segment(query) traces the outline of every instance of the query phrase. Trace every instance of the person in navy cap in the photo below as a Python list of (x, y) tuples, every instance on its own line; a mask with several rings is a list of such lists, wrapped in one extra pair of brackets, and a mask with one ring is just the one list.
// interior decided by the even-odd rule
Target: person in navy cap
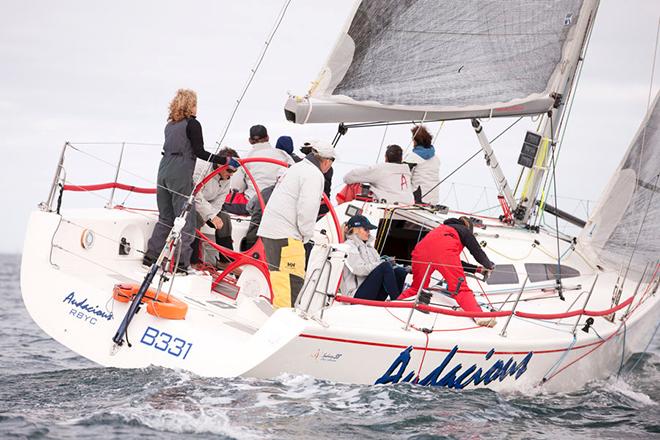
[(287, 153), (293, 160), (296, 163), (300, 162), (303, 158), (300, 157), (294, 153), (294, 146), (292, 138), (289, 136), (280, 136), (277, 140), (275, 147)]
[(385, 301), (388, 297), (392, 300), (396, 299), (402, 291), (404, 281), (408, 272), (407, 268), (394, 264), (394, 260), (390, 258), (384, 261), (372, 244), (374, 240), (370, 233), (371, 230), (378, 229), (365, 216), (355, 215), (348, 220), (345, 225), (345, 243), (349, 246), (347, 258), (342, 278), (341, 290), (343, 295), (350, 296), (361, 299)]

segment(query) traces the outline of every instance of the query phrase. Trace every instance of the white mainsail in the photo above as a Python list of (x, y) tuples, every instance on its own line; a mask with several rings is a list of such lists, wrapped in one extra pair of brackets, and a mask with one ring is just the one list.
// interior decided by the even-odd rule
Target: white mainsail
[(616, 268), (623, 263), (625, 267), (631, 259), (631, 269), (640, 273), (647, 263), (654, 263), (660, 256), (660, 93), (658, 93), (617, 170), (612, 177), (597, 207), (578, 240), (585, 250), (598, 258), (603, 265)]
[(533, 114), (545, 112), (553, 106), (555, 93), (562, 93), (577, 64), (583, 44), (598, 5), (598, 0), (454, 0), (441, 2), (432, 0), (361, 0), (357, 5), (326, 64), (307, 96), (290, 98), (285, 107), (287, 118), (296, 123), (319, 122), (348, 122), (446, 119)]

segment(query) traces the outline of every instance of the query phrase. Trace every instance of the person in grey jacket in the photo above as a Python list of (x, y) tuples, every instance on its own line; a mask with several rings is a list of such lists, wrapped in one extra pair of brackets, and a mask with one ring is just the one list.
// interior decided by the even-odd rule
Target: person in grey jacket
[[(270, 186), (274, 185), (278, 178), (284, 170), (282, 166), (274, 164), (261, 162), (255, 162), (239, 168), (230, 181), (230, 187), (232, 191), (240, 192), (244, 192), (248, 201), (257, 195), (253, 184), (245, 172), (245, 168), (249, 169), (257, 187), (260, 191)], [(273, 147), (269, 142), (269, 136), (266, 128), (262, 125), (255, 125), (250, 128), (248, 141), (252, 146), (251, 150), (243, 158), (266, 158), (278, 160), (292, 165), (295, 163), (291, 156), (284, 151)]]
[(257, 236), (262, 238), (270, 275), (270, 279), (274, 297), (273, 306), (278, 307), (291, 307), (295, 302), (303, 284), (305, 273), (305, 253), (304, 244), (312, 239), (322, 195), (324, 183), (323, 173), (331, 167), (335, 157), (334, 147), (326, 142), (318, 142), (313, 146), (315, 151), (300, 162), (290, 167), (276, 185), (265, 208)]
[[(193, 173), (197, 159), (223, 165), (229, 163), (234, 168), (239, 166), (238, 162), (230, 158), (217, 156), (204, 149), (201, 124), (196, 120), (197, 106), (197, 96), (194, 91), (187, 89), (179, 89), (169, 106), (168, 122), (165, 128), (165, 140), (157, 178), (157, 201), (159, 216), (151, 237), (148, 242), (143, 264), (150, 265), (157, 259), (165, 244), (176, 217), (180, 216), (193, 189)], [(192, 206), (182, 229), (180, 259), (178, 263), (178, 270), (185, 273), (189, 265), (192, 252), (191, 244), (194, 238), (195, 214)]]
[(375, 225), (371, 224), (367, 218), (361, 215), (355, 215), (348, 220), (345, 226), (346, 243), (349, 247), (347, 258), (342, 277), (341, 290), (343, 295), (362, 299), (383, 301), (389, 298), (394, 301), (401, 293), (408, 270), (401, 266), (395, 265), (393, 259), (383, 260), (373, 245), (373, 239), (370, 235), (370, 230), (377, 229)]
[(367, 183), (371, 185), (371, 189), (374, 194), (376, 200), (384, 200), (388, 203), (414, 204), (413, 190), (411, 181), (412, 177), (410, 169), (408, 165), (402, 163), (402, 158), (403, 152), (400, 146), (396, 145), (389, 145), (386, 150), (385, 157), (385, 163), (381, 163), (367, 167), (357, 168), (344, 175), (344, 183), (348, 184), (359, 183)]

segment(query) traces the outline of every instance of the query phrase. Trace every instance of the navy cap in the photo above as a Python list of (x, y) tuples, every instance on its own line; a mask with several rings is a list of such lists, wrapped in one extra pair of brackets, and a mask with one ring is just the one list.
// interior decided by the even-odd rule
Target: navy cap
[(264, 137), (268, 136), (267, 129), (262, 125), (255, 125), (251, 127), (249, 132), (250, 138), (255, 139), (266, 138)]
[(347, 226), (352, 228), (355, 227), (362, 227), (369, 230), (377, 229), (377, 226), (370, 223), (368, 219), (364, 216), (360, 215), (356, 215), (352, 217), (347, 221)]
[(277, 140), (276, 144), (276, 148), (284, 151), (289, 154), (289, 155), (293, 153), (294, 146), (292, 138), (289, 136), (280, 136)]

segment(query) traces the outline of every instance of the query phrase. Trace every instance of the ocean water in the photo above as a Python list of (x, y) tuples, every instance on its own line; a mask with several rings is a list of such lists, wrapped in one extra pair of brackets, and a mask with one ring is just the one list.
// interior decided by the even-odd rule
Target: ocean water
[(400, 439), (561, 438), (660, 438), (660, 338), (656, 337), (647, 354), (634, 356), (625, 366), (621, 376), (591, 383), (581, 391), (565, 394), (499, 394), (488, 390), (460, 391), (422, 387), (406, 384), (387, 387), (338, 384), (305, 376), (284, 375), (272, 380), (200, 378), (184, 372), (155, 368), (128, 370), (102, 368), (80, 357), (51, 339), (32, 322), (23, 305), (19, 285), (20, 256), (0, 255), (0, 292), (6, 301), (0, 310), (0, 438), (78, 439), (82, 438), (161, 439), (217, 439), (342, 438), (371, 439), (394, 438)]

